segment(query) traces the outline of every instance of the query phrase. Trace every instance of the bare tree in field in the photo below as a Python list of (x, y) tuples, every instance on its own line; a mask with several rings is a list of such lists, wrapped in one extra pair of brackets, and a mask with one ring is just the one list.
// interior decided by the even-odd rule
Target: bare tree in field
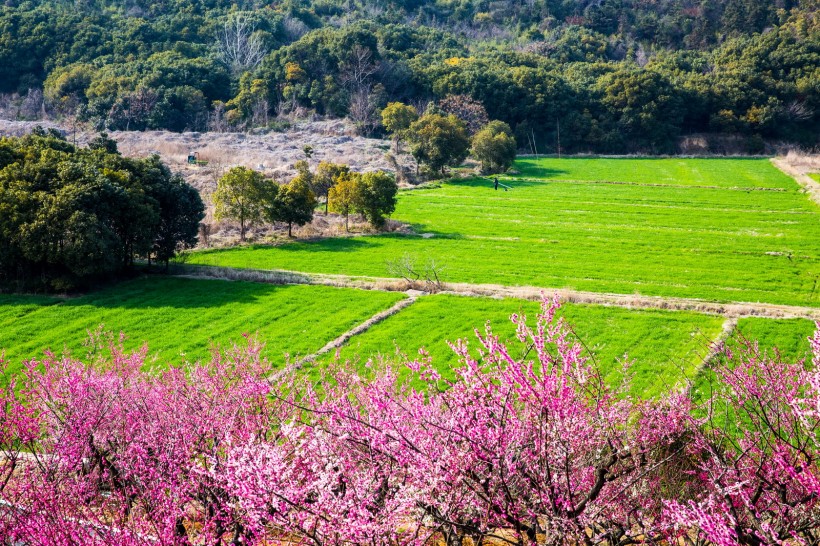
[(259, 36), (255, 34), (256, 26), (247, 16), (239, 14), (226, 21), (222, 30), (219, 35), (218, 48), (219, 57), (231, 70), (235, 74), (257, 67), (267, 53), (263, 43)]

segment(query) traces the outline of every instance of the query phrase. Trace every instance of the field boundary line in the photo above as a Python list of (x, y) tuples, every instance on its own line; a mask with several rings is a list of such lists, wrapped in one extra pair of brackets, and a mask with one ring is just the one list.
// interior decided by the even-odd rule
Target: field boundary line
[(737, 330), (738, 320), (736, 317), (729, 317), (723, 323), (721, 331), (716, 338), (710, 343), (708, 351), (697, 368), (687, 386), (687, 390), (691, 390), (695, 380), (699, 376), (712, 365), (716, 358), (718, 358), (723, 351), (724, 345)]
[[(591, 292), (549, 287), (521, 286), (508, 286), (488, 284), (444, 283), (445, 290), (439, 293), (471, 297), (512, 298), (538, 301), (545, 295), (557, 295), (560, 300), (567, 303), (597, 305), (634, 309), (652, 309), (695, 312), (735, 318), (750, 317), (773, 318), (801, 318), (820, 321), (820, 308), (748, 302), (713, 302), (700, 299)], [(171, 275), (181, 277), (256, 282), (272, 284), (298, 284), (319, 285), (381, 291), (404, 292), (414, 288), (408, 281), (402, 279), (332, 274), (304, 273), (284, 270), (268, 270), (244, 269), (203, 265), (178, 264), (170, 266)]]
[(808, 173), (802, 169), (789, 163), (785, 158), (774, 158), (770, 160), (774, 166), (787, 175), (796, 180), (799, 185), (806, 190), (811, 200), (820, 206), (820, 184), (808, 175)]
[(410, 293), (407, 297), (400, 300), (391, 307), (376, 314), (360, 324), (345, 332), (335, 339), (331, 341), (314, 353), (306, 356), (298, 360), (294, 365), (297, 370), (307, 363), (313, 362), (321, 356), (341, 347), (353, 337), (365, 332), (375, 325), (392, 316), (416, 302), (417, 295)]

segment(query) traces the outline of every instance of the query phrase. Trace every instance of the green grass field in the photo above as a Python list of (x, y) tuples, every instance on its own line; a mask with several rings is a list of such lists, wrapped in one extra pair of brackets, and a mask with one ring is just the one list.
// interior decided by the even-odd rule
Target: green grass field
[(736, 335), (736, 339), (744, 339), (758, 342), (760, 348), (765, 351), (777, 348), (781, 356), (787, 360), (795, 360), (808, 357), (810, 350), (808, 339), (815, 331), (815, 325), (813, 321), (804, 319), (782, 319), (746, 318), (739, 321)]
[[(682, 377), (692, 377), (707, 351), (710, 341), (716, 338), (721, 328), (722, 318), (692, 313), (656, 311), (637, 311), (597, 306), (565, 305), (560, 312), (599, 364), (608, 381), (617, 382), (621, 377), (620, 359), (627, 355), (633, 362), (633, 392), (646, 396), (656, 395), (672, 386), (680, 384)], [(459, 362), (446, 342), (467, 339), (471, 347), (478, 347), (479, 343), (474, 334), (474, 327), (483, 333), (485, 321), (490, 320), (493, 331), (503, 340), (511, 340), (509, 347), (515, 356), (523, 346), (514, 338), (515, 329), (509, 319), (512, 313), (524, 313), (533, 326), (539, 306), (536, 302), (510, 299), (500, 300), (441, 295), (422, 298), (409, 307), (351, 340), (339, 353), (340, 358), (364, 363), (369, 357), (381, 355), (393, 360), (397, 351), (411, 359), (418, 357), (418, 350), (423, 347), (432, 358), (435, 366), (444, 374), (450, 376), (449, 370)]]
[(45, 348), (60, 352), (66, 347), (78, 358), (86, 355), (83, 345), (89, 330), (94, 330), (101, 324), (114, 333), (124, 332), (130, 338), (127, 347), (135, 348), (145, 342), (162, 363), (170, 363), (208, 358), (209, 341), (225, 344), (240, 340), (243, 333), (257, 333), (266, 344), (266, 355), (278, 364), (284, 362), (284, 353), (304, 356), (402, 298), (402, 294), (313, 286), (282, 286), (236, 282), (164, 278), (131, 280), (79, 298), (63, 300), (39, 297), (0, 295), (0, 349), (5, 348), (8, 361), (18, 364), (24, 359), (42, 356)]
[(808, 175), (813, 179), (818, 182), (820, 182), (820, 173), (813, 173)]
[(511, 191), (495, 191), (488, 180), (476, 179), (447, 183), (438, 188), (402, 192), (394, 218), (411, 224), (418, 234), (433, 234), (432, 238), (393, 235), (328, 239), (315, 242), (298, 242), (276, 247), (245, 247), (227, 250), (192, 252), (185, 257), (188, 263), (237, 267), (375, 276), (387, 276), (386, 262), (408, 255), (420, 260), (432, 258), (445, 266), (445, 281), (567, 288), (591, 291), (814, 306), (820, 302), (820, 209), (803, 194), (797, 183), (763, 159), (521, 159), (515, 167), (522, 173), (510, 179)]
[(514, 178), (533, 178), (543, 180), (564, 180), (618, 182), (645, 184), (657, 184), (688, 187), (695, 186), (725, 188), (773, 188), (791, 190), (794, 186), (793, 180), (770, 165), (769, 161), (764, 159), (714, 159), (644, 158), (604, 159), (594, 158), (543, 159), (523, 158), (518, 161), (515, 168), (520, 172)]

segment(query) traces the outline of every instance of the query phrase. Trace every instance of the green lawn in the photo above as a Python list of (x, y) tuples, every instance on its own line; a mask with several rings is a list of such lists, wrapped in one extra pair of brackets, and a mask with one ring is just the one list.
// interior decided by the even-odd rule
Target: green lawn
[[(609, 381), (616, 381), (621, 377), (619, 361), (626, 355), (635, 363), (630, 371), (634, 374), (633, 392), (651, 397), (680, 383), (682, 376), (692, 377), (707, 350), (708, 344), (717, 337), (722, 325), (722, 318), (702, 314), (659, 311), (638, 311), (597, 306), (565, 305), (560, 312), (593, 355)], [(538, 303), (511, 299), (500, 300), (441, 295), (421, 298), (409, 307), (351, 340), (340, 352), (340, 359), (363, 361), (372, 356), (380, 354), (392, 359), (397, 351), (415, 359), (421, 346), (426, 349), (438, 369), (447, 375), (452, 366), (457, 365), (457, 359), (446, 342), (465, 338), (474, 349), (479, 343), (472, 330), (477, 327), (483, 334), (485, 321), (491, 321), (493, 331), (504, 340), (514, 340), (507, 346), (518, 356), (523, 346), (514, 339), (514, 328), (508, 317), (513, 313), (524, 313), (534, 325)]]
[(282, 286), (237, 282), (164, 278), (149, 278), (130, 281), (78, 298), (62, 300), (42, 297), (0, 295), (0, 349), (5, 348), (7, 359), (13, 363), (41, 355), (45, 348), (62, 351), (64, 346), (81, 358), (86, 354), (83, 345), (89, 331), (104, 323), (106, 330), (126, 333), (129, 337), (128, 347), (135, 347), (147, 340), (152, 354), (169, 363), (207, 358), (210, 340), (223, 344), (241, 340), (241, 334), (259, 332), (260, 339), (267, 343), (266, 353), (275, 363), (283, 363), (285, 352), (295, 356), (309, 354), (349, 329), (402, 298), (402, 294), (316, 286)]
[(766, 350), (777, 348), (782, 357), (787, 360), (793, 360), (807, 357), (811, 351), (808, 339), (815, 331), (815, 325), (813, 321), (804, 319), (782, 319), (746, 318), (739, 321), (736, 335), (736, 339), (744, 338), (750, 341), (756, 341), (761, 349)]
[(820, 173), (812, 173), (808, 175), (813, 179), (818, 182), (820, 182)]
[(185, 259), (190, 263), (236, 267), (375, 276), (387, 276), (386, 261), (409, 255), (421, 261), (432, 258), (445, 266), (444, 277), (446, 281), (567, 288), (602, 292), (702, 298), (707, 300), (759, 302), (812, 306), (820, 304), (820, 209), (802, 193), (799, 185), (765, 160), (682, 159), (522, 159), (516, 165), (522, 174), (509, 180), (512, 191), (495, 191), (488, 180), (467, 180), (443, 184), (440, 188), (402, 192), (394, 218), (412, 224), (418, 234), (433, 234), (433, 238), (394, 235), (329, 239), (313, 242), (298, 242), (276, 247), (250, 247), (189, 253)]

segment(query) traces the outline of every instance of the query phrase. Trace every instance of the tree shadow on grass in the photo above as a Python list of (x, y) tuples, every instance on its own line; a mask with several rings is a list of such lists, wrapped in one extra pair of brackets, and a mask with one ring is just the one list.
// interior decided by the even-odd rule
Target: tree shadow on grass
[(257, 282), (183, 278), (158, 276), (124, 281), (94, 292), (90, 292), (82, 296), (64, 301), (58, 305), (73, 315), (88, 307), (121, 310), (170, 308), (177, 309), (199, 309), (219, 307), (235, 304), (255, 304), (278, 293), (295, 292), (304, 288), (299, 286)]
[(546, 179), (556, 178), (569, 173), (569, 171), (556, 168), (547, 167), (542, 164), (543, 159), (529, 158), (521, 158), (516, 161), (514, 168), (521, 174), (511, 175), (514, 177), (534, 177)]
[[(494, 185), (493, 178), (470, 178), (472, 179), (459, 180), (448, 183), (449, 185), (459, 187), (474, 188), (477, 190), (488, 190), (494, 195), (501, 197), (505, 194), (505, 187), (500, 185), (496, 191)], [(508, 186), (511, 191), (521, 188), (542, 186), (549, 181), (549, 179), (539, 180), (529, 180), (516, 177), (524, 175), (517, 175), (511, 178), (506, 175), (499, 175), (499, 183)], [(538, 178), (544, 178), (539, 176)]]
[(272, 247), (259, 247), (262, 248), (274, 248), (278, 251), (289, 252), (295, 251), (302, 252), (354, 252), (372, 245), (374, 240), (382, 236), (350, 236), (346, 237), (333, 237), (320, 239), (312, 241), (293, 242), (278, 246)]

